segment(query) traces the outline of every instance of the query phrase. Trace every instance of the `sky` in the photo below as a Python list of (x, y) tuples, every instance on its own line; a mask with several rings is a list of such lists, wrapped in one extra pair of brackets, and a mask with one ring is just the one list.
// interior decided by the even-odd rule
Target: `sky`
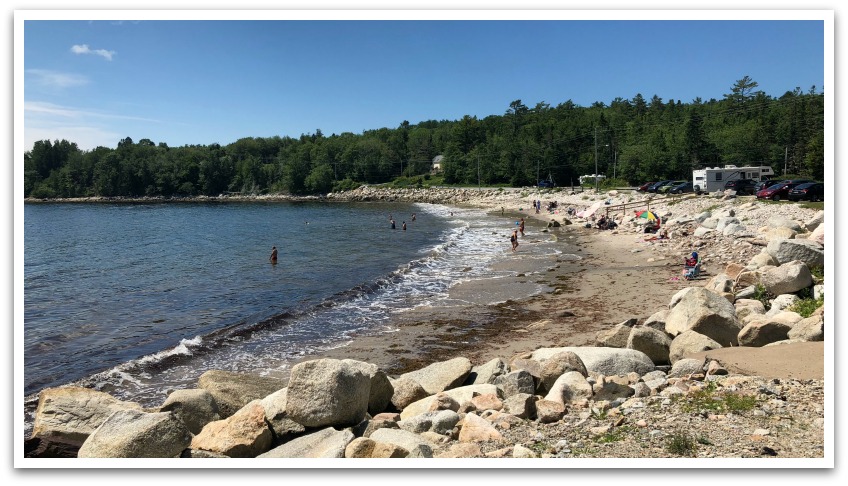
[[(425, 16), (394, 13), (385, 21), (374, 15), (344, 16), (337, 20), (239, 20), (195, 12), (110, 12), (74, 17), (66, 13), (23, 21), (22, 72), (16, 79), (23, 80), (24, 150), (30, 150), (34, 141), (67, 139), (87, 151), (99, 146), (115, 147), (122, 138), (147, 139), (170, 146), (228, 144), (245, 137), (298, 136), (320, 130), (326, 135), (398, 126), (404, 121), (448, 120), (503, 114), (515, 99), (530, 107), (542, 102), (555, 106), (569, 100), (580, 106), (656, 95), (664, 101), (722, 98), (737, 80), (749, 75), (767, 95), (777, 97), (796, 88), (828, 93), (825, 77), (825, 21), (771, 18), (767, 16), (733, 13), (729, 17), (744, 20), (691, 20), (705, 17), (691, 13), (624, 15), (618, 21), (610, 11), (592, 16), (597, 20), (567, 20), (575, 15), (531, 14), (531, 20), (514, 20), (519, 15), (451, 14), (447, 20), (428, 20)], [(247, 19), (265, 19), (275, 16), (247, 11), (242, 14)]]

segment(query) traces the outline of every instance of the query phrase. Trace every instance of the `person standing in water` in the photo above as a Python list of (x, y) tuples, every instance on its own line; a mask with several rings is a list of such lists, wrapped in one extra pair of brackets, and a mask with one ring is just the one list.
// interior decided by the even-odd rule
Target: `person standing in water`
[(519, 230), (521, 234), (522, 237), (526, 236), (525, 235), (524, 231), (525, 227), (525, 221), (523, 217), (522, 217), (520, 221)]
[(411, 221), (416, 221), (416, 215), (414, 212), (411, 217)]
[(396, 229), (396, 225), (394, 220), (392, 219), (390, 220), (391, 224), (391, 229)]
[(278, 260), (278, 251), (274, 245), (272, 249), (271, 255), (270, 255), (269, 259), (272, 264), (276, 264)]
[(404, 232), (407, 228), (407, 226), (405, 222), (406, 221), (402, 222), (402, 230), (404, 230)]
[(510, 239), (511, 241), (512, 247), (512, 251), (515, 252), (516, 251), (519, 244), (518, 241), (518, 230), (513, 230), (513, 232)]

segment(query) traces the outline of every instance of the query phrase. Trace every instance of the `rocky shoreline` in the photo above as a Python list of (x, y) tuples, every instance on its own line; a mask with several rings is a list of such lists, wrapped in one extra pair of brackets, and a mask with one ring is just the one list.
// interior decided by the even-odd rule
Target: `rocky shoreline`
[[(95, 391), (69, 387), (42, 391), (32, 433), (25, 446), (26, 458), (56, 457), (373, 458), (601, 458), (833, 458), (825, 442), (826, 385), (814, 366), (824, 367), (824, 306), (805, 317), (789, 309), (803, 298), (824, 298), (824, 212), (721, 195), (659, 200), (632, 193), (577, 194), (531, 189), (393, 189), (364, 187), (348, 193), (326, 195), (326, 201), (403, 201), (475, 206), (524, 214), (550, 226), (592, 226), (592, 218), (575, 218), (566, 209), (584, 209), (600, 202), (598, 215), (608, 206), (618, 226), (615, 230), (584, 229), (599, 240), (628, 240), (633, 257), (652, 263), (667, 263), (669, 274), (678, 274), (683, 255), (696, 249), (708, 274), (681, 287), (663, 307), (603, 325), (592, 346), (550, 346), (540, 331), (537, 349), (477, 362), (459, 355), (392, 377), (375, 364), (351, 359), (316, 358), (295, 365), (287, 382), (211, 369), (199, 378), (197, 389), (175, 391), (154, 410)], [(778, 350), (785, 376), (741, 373), (736, 361), (710, 356), (711, 351)], [(643, 205), (661, 216), (670, 238), (657, 239), (643, 233), (643, 222), (631, 209)], [(557, 200), (557, 208), (537, 214), (526, 210), (533, 199)]]

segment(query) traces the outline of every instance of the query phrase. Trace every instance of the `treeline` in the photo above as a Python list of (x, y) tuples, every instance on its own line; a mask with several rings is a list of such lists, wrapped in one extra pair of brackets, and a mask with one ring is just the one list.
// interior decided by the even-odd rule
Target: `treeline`
[(383, 183), (400, 176), (412, 177), (431, 173), (433, 159), (440, 154), (445, 184), (504, 184), (514, 186), (534, 185), (540, 179), (552, 179), (559, 185), (577, 184), (578, 176), (597, 172), (634, 184), (649, 180), (690, 179), (692, 169), (729, 164), (772, 166), (777, 174), (792, 173), (820, 180), (824, 177), (824, 96), (813, 87), (804, 92), (797, 88), (776, 99), (756, 90), (758, 84), (747, 76), (736, 82), (721, 100), (665, 101), (655, 95), (649, 100), (638, 94), (629, 100), (617, 98), (608, 105), (598, 102), (584, 108), (568, 101), (553, 107), (543, 101), (530, 108), (516, 99), (503, 114), (479, 118), (467, 116), (455, 121), (424, 121), (414, 125), (405, 121), (397, 127), (326, 136), (320, 131), (298, 137), (245, 138), (224, 146), (218, 144), (172, 147), (146, 139), (124, 138), (114, 149), (103, 147), (84, 152), (70, 141), (40, 141), (24, 156), (24, 196), (43, 197), (219, 195), (227, 192), (313, 194), (348, 188), (364, 183)]

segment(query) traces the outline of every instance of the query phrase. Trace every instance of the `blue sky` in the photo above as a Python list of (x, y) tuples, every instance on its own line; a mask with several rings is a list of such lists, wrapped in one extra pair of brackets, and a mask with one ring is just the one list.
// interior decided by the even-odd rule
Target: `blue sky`
[(24, 145), (27, 151), (37, 139), (68, 139), (87, 151), (99, 145), (113, 147), (124, 137), (164, 142), (171, 146), (233, 142), (242, 137), (297, 136), (320, 129), (324, 134), (354, 132), (423, 121), (504, 114), (510, 102), (519, 98), (530, 107), (541, 101), (554, 105), (570, 100), (581, 106), (623, 98), (658, 96), (664, 100), (722, 99), (736, 80), (749, 75), (765, 93), (775, 97), (797, 87), (829, 92), (825, 82), (824, 22), (820, 20), (649, 20), (534, 20), (319, 20), (269, 21), (197, 20), (135, 20), (129, 16), (112, 20), (25, 20), (23, 33)]

